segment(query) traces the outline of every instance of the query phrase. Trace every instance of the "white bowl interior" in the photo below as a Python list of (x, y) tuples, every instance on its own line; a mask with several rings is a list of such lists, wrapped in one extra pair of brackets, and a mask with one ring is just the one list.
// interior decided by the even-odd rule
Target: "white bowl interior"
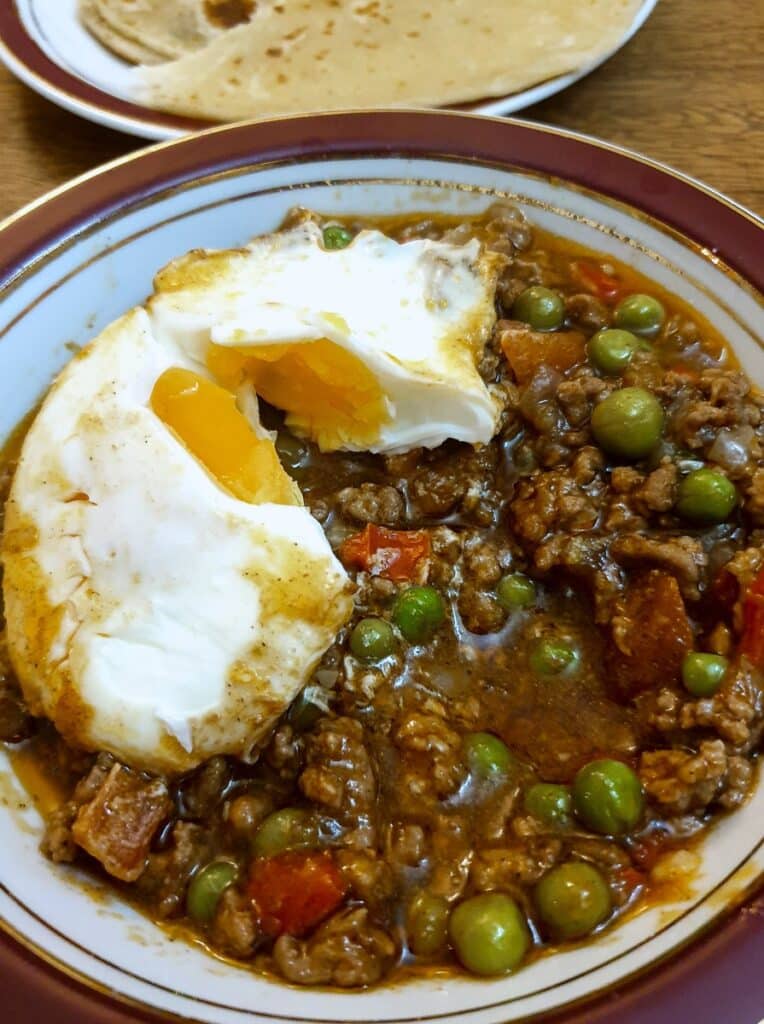
[[(692, 304), (729, 340), (749, 374), (764, 385), (764, 363), (755, 328), (761, 321), (761, 297), (707, 254), (625, 208), (569, 186), (527, 174), (446, 161), (360, 158), (238, 170), (166, 192), (145, 205), (128, 205), (108, 219), (75, 234), (9, 286), (0, 307), (0, 436), (5, 436), (36, 403), (73, 350), (150, 292), (153, 273), (171, 258), (195, 247), (229, 247), (277, 226), (290, 206), (300, 204), (327, 212), (386, 213), (429, 210), (465, 213), (482, 210), (499, 195), (515, 199), (535, 224), (628, 262)], [(764, 787), (759, 786), (748, 803), (713, 830), (702, 849), (702, 866), (687, 898), (672, 905), (648, 909), (586, 945), (537, 961), (513, 976), (489, 981), (431, 979), (359, 993), (333, 993), (284, 987), (210, 957), (199, 948), (174, 940), (105, 891), (98, 900), (77, 882), (71, 871), (48, 864), (37, 851), (42, 823), (0, 755), (0, 914), (15, 933), (53, 960), (127, 998), (198, 1020), (236, 1024), (264, 1020), (398, 1022), (418, 1020), (493, 1022), (520, 1020), (579, 999), (643, 968), (684, 943), (742, 895), (764, 869)]]

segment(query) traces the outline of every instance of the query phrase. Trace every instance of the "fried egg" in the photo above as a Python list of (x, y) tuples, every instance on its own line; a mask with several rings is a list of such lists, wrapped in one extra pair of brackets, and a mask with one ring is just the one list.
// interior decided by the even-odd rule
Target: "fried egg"
[(148, 306), (158, 331), (184, 349), (192, 360), (208, 369), (231, 390), (250, 381), (259, 395), (287, 414), (286, 423), (294, 433), (314, 440), (324, 450), (404, 451), (417, 446), (434, 447), (449, 438), (471, 443), (487, 443), (496, 433), (501, 404), (482, 380), (477, 367), (495, 323), (494, 295), (502, 257), (483, 251), (476, 239), (464, 246), (422, 239), (399, 243), (377, 230), (362, 230), (344, 250), (326, 250), (318, 224), (307, 221), (289, 230), (257, 238), (241, 250), (193, 252), (169, 265), (156, 279), (156, 292)]
[(138, 307), (111, 326), (67, 366), (47, 396), (25, 440), (7, 507), (3, 544), (4, 586), (9, 650), (31, 711), (50, 718), (67, 741), (88, 750), (107, 750), (134, 767), (166, 773), (185, 772), (217, 753), (247, 758), (306, 681), (352, 611), (352, 585), (278, 459), (272, 440), (259, 426), (252, 385), (242, 382), (235, 393), (220, 384)]
[(110, 326), (66, 368), (48, 394), (25, 440), (6, 511), (3, 555), (8, 647), (30, 709), (49, 718), (68, 741), (89, 750), (106, 750), (137, 768), (169, 773), (185, 772), (218, 753), (248, 758), (303, 685), (352, 612), (353, 587), (258, 420), (258, 394), (285, 411), (288, 426), (327, 449), (398, 451), (451, 439), (487, 443), (498, 428), (499, 404), (478, 374), (478, 363), (495, 322), (494, 290), (501, 257), (485, 253), (475, 240), (463, 246), (424, 240), (398, 243), (378, 231), (363, 231), (343, 250), (326, 250), (319, 225), (307, 219), (293, 229), (256, 239), (240, 250), (192, 252), (159, 272), (151, 299)]

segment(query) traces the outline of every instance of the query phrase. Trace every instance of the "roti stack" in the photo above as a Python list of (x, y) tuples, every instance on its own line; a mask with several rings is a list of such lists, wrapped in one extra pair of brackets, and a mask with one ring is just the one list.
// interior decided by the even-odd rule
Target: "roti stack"
[(93, 12), (121, 38), (165, 60), (146, 60), (134, 73), (135, 98), (149, 106), (184, 115), (227, 121), (310, 110), (355, 107), (449, 105), (505, 95), (596, 62), (617, 46), (641, 6), (638, 0), (407, 0), (201, 0), (86, 0), (92, 32), (98, 35)]
[(248, 20), (255, 10), (255, 0), (80, 0), (80, 18), (87, 29), (108, 48), (131, 63), (154, 64), (173, 60), (200, 49), (221, 33)]

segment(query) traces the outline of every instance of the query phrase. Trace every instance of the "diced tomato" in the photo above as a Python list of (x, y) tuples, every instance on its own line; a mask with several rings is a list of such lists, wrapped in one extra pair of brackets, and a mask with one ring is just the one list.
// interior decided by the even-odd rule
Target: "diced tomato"
[(764, 570), (762, 570), (754, 580), (747, 592), (743, 602), (743, 632), (740, 650), (756, 667), (764, 668)]
[(586, 353), (586, 339), (582, 333), (575, 331), (562, 331), (543, 333), (524, 326), (512, 324), (503, 330), (501, 337), (501, 346), (518, 383), (522, 385), (528, 384), (542, 365), (562, 373), (578, 363), (584, 361)]
[(273, 937), (285, 934), (297, 936), (304, 934), (333, 912), (343, 901), (347, 888), (339, 869), (328, 852), (289, 851), (270, 857), (254, 861), (249, 879), (248, 892), (261, 929), (266, 934)]
[(586, 260), (582, 260), (571, 263), (571, 271), (574, 278), (588, 291), (605, 303), (614, 302), (621, 292), (622, 286), (618, 278), (605, 272), (599, 264)]
[(693, 630), (676, 579), (669, 574), (658, 570), (653, 570), (638, 577), (631, 582), (624, 597), (622, 614), (614, 621), (613, 642), (608, 661), (611, 678), (623, 697), (630, 698), (640, 692), (671, 683), (679, 677), (683, 660), (693, 644)]
[(340, 557), (345, 566), (363, 570), (396, 582), (401, 582), (413, 579), (423, 561), (429, 557), (431, 549), (430, 537), (428, 531), (400, 531), (369, 524), (363, 531), (346, 539), (340, 547)]

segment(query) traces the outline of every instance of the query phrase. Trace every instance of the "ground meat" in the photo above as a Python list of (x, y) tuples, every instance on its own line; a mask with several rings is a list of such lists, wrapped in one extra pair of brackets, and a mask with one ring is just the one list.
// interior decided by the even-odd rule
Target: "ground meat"
[(576, 482), (575, 475), (566, 467), (537, 473), (519, 483), (511, 507), (512, 523), (516, 536), (531, 544), (538, 544), (547, 534), (563, 532), (579, 533), (591, 530), (597, 522), (600, 502), (604, 493), (603, 487), (597, 480), (584, 487)]
[(487, 593), (467, 583), (461, 590), (458, 601), (458, 610), (465, 628), (475, 634), (481, 635), (498, 631), (504, 624), (507, 618), (507, 612), (499, 603), (492, 593)]
[[(729, 785), (729, 761), (723, 742), (719, 740), (708, 740), (701, 743), (696, 754), (676, 749), (643, 752), (640, 760), (639, 775), (649, 799), (658, 805), (665, 814), (678, 815), (693, 811), (704, 810), (719, 798)], [(738, 789), (740, 785), (739, 772), (736, 765), (732, 780)]]
[(445, 589), (449, 586), (454, 575), (455, 567), (461, 556), (463, 537), (464, 536), (442, 525), (430, 531), (431, 551), (430, 563), (428, 569), (428, 581), (431, 585)]
[(195, 772), (187, 784), (182, 787), (179, 793), (184, 816), (199, 819), (208, 817), (219, 803), (222, 794), (230, 778), (230, 770), (225, 757), (215, 757), (205, 763), (199, 771)]
[(510, 821), (515, 810), (520, 792), (520, 786), (516, 785), (500, 792), (485, 801), (483, 814), (475, 830), (477, 836), (482, 842), (498, 843), (503, 839)]
[(477, 853), (470, 869), (470, 879), (477, 891), (512, 890), (518, 886), (535, 884), (561, 857), (563, 850), (563, 845), (560, 839), (547, 836), (540, 836), (528, 840), (526, 844), (481, 850)]
[(219, 901), (215, 915), (210, 928), (210, 937), (215, 946), (229, 955), (244, 959), (252, 955), (258, 938), (257, 929), (250, 899), (236, 887), (231, 886), (224, 891)]
[(394, 892), (395, 884), (392, 870), (388, 863), (375, 853), (367, 850), (341, 849), (335, 853), (335, 861), (352, 892), (356, 897), (376, 909), (380, 909)]
[(135, 884), (135, 890), (150, 903), (158, 917), (165, 919), (183, 910), (188, 882), (196, 871), (208, 861), (211, 852), (212, 840), (209, 831), (202, 826), (180, 820), (172, 827), (169, 849), (150, 853), (144, 870)]
[(236, 797), (227, 804), (225, 811), (225, 820), (235, 835), (242, 837), (251, 837), (265, 818), (275, 809), (273, 796), (266, 791), (245, 793)]
[(477, 585), (491, 586), (496, 584), (502, 575), (502, 554), (496, 546), (487, 541), (478, 533), (466, 534), (463, 544), (463, 569), (466, 576)]
[(466, 581), (462, 586), (458, 600), (458, 609), (466, 629), (477, 634), (484, 634), (500, 630), (508, 615), (495, 598), (494, 593), (496, 585), (501, 578), (504, 566), (511, 564), (512, 556), (508, 550), (501, 551), (493, 544), (487, 542), (477, 533), (466, 535), (463, 541), (461, 574)]
[(101, 753), (76, 785), (72, 797), (49, 815), (41, 844), (41, 851), (55, 862), (73, 862), (77, 855), (78, 846), (72, 834), (72, 826), (81, 807), (93, 799), (107, 778), (115, 763), (112, 755)]
[(348, 487), (339, 492), (337, 499), (339, 509), (344, 516), (358, 523), (370, 523), (391, 527), (399, 527), (403, 522), (405, 510), (403, 499), (398, 491), (393, 486), (366, 482), (357, 487)]
[(423, 827), (419, 824), (404, 822), (391, 823), (387, 831), (385, 846), (387, 857), (394, 864), (412, 867), (416, 866), (425, 858), (427, 851), (427, 838)]
[(558, 533), (543, 543), (535, 551), (534, 562), (536, 569), (543, 574), (550, 574), (557, 567), (586, 582), (594, 602), (594, 616), (597, 623), (603, 624), (610, 621), (614, 602), (621, 593), (624, 578), (622, 570), (609, 557), (609, 541), (607, 537)]
[(694, 386), (690, 387), (685, 378), (675, 379), (675, 375), (666, 374), (666, 388), (679, 388), (670, 419), (671, 431), (683, 445), (691, 449), (706, 448), (713, 443), (719, 430), (723, 428), (735, 428), (746, 425), (756, 427), (762, 422), (761, 397), (752, 396), (750, 383), (741, 372), (717, 369), (703, 370)]
[(572, 426), (577, 427), (588, 423), (594, 404), (606, 396), (613, 389), (613, 384), (597, 376), (587, 366), (575, 371), (570, 378), (560, 383), (557, 392), (557, 399), (568, 423)]
[(753, 474), (750, 483), (746, 489), (745, 494), (745, 504), (746, 510), (754, 525), (760, 527), (764, 526), (764, 469), (758, 467)]
[(511, 264), (503, 270), (498, 279), (496, 295), (501, 309), (505, 316), (510, 316), (515, 300), (528, 286), (527, 281), (516, 276), (514, 268)]
[(628, 568), (649, 564), (671, 572), (678, 582), (684, 597), (691, 600), (696, 599), (700, 596), (699, 584), (703, 580), (704, 572), (708, 559), (699, 540), (685, 536), (653, 538), (637, 534), (625, 534), (616, 538), (610, 548), (611, 555), (619, 563)]
[(73, 802), (69, 801), (53, 811), (48, 817), (40, 847), (42, 853), (56, 863), (71, 863), (76, 859), (78, 847), (72, 836), (71, 827), (77, 812), (77, 807)]
[(675, 504), (679, 472), (677, 466), (667, 457), (662, 460), (660, 466), (647, 475), (642, 474), (632, 467), (624, 466), (613, 467), (611, 478), (611, 483), (614, 491), (619, 494), (629, 495), (629, 503), (638, 516), (647, 518), (654, 512), (668, 512)]
[(303, 761), (303, 741), (288, 722), (282, 722), (275, 731), (264, 753), (265, 759), (269, 765), (275, 769), (281, 778), (287, 780), (296, 778), (302, 769)]
[(480, 524), (488, 525), (494, 518), (499, 500), (494, 488), (498, 457), (496, 447), (487, 445), (476, 449), (466, 445), (453, 446), (446, 444), (427, 457), (424, 466), (411, 479), (409, 490), (413, 516), (428, 519), (438, 519), (444, 517), (458, 508), (469, 518)]
[(750, 665), (745, 658), (728, 672), (720, 689), (713, 697), (682, 704), (678, 711), (677, 720), (681, 729), (710, 728), (735, 751), (747, 754), (758, 745), (764, 724), (764, 681), (761, 673)]
[(395, 943), (385, 931), (371, 923), (368, 910), (363, 906), (342, 911), (322, 924), (309, 939), (301, 940), (285, 935), (276, 940), (273, 953), (278, 970), (288, 981), (298, 984), (333, 984), (344, 988), (359, 987), (374, 983), (382, 977), (396, 953)]
[(594, 296), (587, 293), (578, 293), (565, 297), (565, 304), (566, 319), (571, 323), (593, 333), (608, 326), (610, 322), (610, 312), (607, 307)]
[(441, 799), (455, 792), (463, 782), (466, 772), (462, 757), (462, 738), (439, 714), (414, 712), (404, 717), (397, 725), (395, 739), (402, 754), (404, 766), (403, 785), (411, 796), (421, 800)]
[(346, 829), (345, 841), (351, 845), (366, 846), (373, 845), (375, 834), (374, 814), (377, 791), (377, 781), (370, 756), (364, 742), (363, 728), (356, 720), (346, 717), (330, 718), (325, 716), (306, 740), (306, 767), (299, 778), (299, 785), (305, 796), (330, 812)]
[(628, 852), (621, 847), (605, 839), (579, 835), (572, 838), (567, 844), (567, 855), (593, 863), (601, 868), (607, 873), (630, 865), (630, 858)]
[(462, 896), (468, 883), (470, 866), (474, 854), (468, 823), (464, 817), (457, 813), (441, 813), (434, 816), (432, 823), (431, 848), (432, 873), (426, 888), (432, 894), (451, 901)]

